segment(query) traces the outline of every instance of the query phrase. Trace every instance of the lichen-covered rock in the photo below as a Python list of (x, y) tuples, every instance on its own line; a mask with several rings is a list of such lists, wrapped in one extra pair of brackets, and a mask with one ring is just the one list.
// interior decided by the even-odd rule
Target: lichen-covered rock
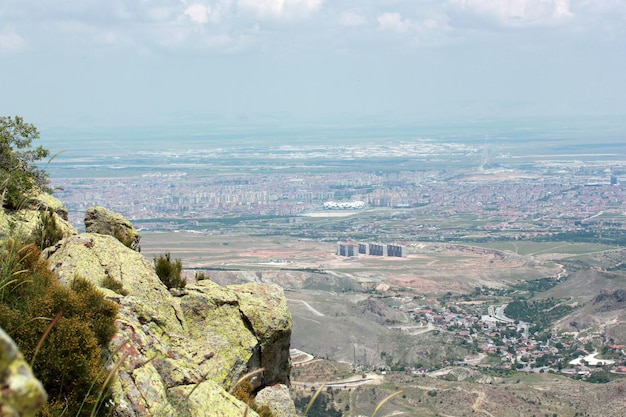
[(84, 277), (97, 286), (103, 287), (107, 279), (120, 282), (135, 302), (127, 301), (129, 307), (137, 316), (139, 321), (157, 323), (165, 332), (182, 335), (184, 331), (182, 319), (182, 313), (177, 303), (173, 303), (171, 295), (167, 289), (161, 282), (154, 271), (152, 263), (139, 253), (128, 249), (112, 236), (89, 233), (83, 233), (63, 240), (52, 247), (46, 249), (43, 254), (49, 261), (53, 269), (64, 283), (69, 283), (76, 275)]
[[(259, 367), (259, 363), (250, 361), (255, 352), (259, 350), (259, 342), (242, 317), (237, 297), (235, 292), (208, 281), (201, 286), (189, 285), (187, 289), (187, 294), (180, 298), (180, 302), (186, 322), (188, 326), (190, 339), (203, 343), (189, 346), (194, 356), (199, 357), (198, 366), (204, 376), (228, 388), (243, 374)], [(210, 346), (210, 351), (206, 351), (206, 346)], [(207, 359), (202, 355), (211, 357)]]
[(35, 232), (42, 222), (42, 216), (46, 213), (50, 214), (54, 220), (55, 228), (63, 238), (78, 234), (76, 230), (68, 221), (68, 214), (67, 210), (60, 200), (46, 193), (40, 193), (32, 195), (27, 205), (18, 210), (6, 211), (0, 208), (0, 241), (7, 236), (18, 236), (26, 241), (31, 241), (35, 240)]
[(191, 416), (198, 417), (242, 417), (246, 415), (249, 417), (258, 417), (258, 414), (251, 409), (246, 410), (247, 406), (227, 392), (219, 385), (212, 381), (204, 381), (199, 384), (177, 387), (168, 391), (171, 399), (172, 397), (174, 402), (178, 401), (186, 405), (186, 410)]
[(131, 371), (126, 371), (119, 373), (118, 378), (114, 383), (113, 389), (116, 406), (116, 415), (128, 417), (135, 416), (169, 416), (180, 415), (175, 407), (170, 404), (165, 387), (159, 374), (151, 364), (145, 364), (147, 365), (138, 367)]
[(289, 390), (287, 386), (282, 384), (278, 384), (270, 386), (264, 388), (258, 392), (255, 398), (256, 403), (260, 406), (267, 405), (270, 409), (274, 417), (294, 417), (298, 416), (293, 402), (291, 398)]
[(59, 217), (67, 222), (68, 220), (68, 211), (64, 204), (58, 199), (48, 193), (42, 192), (38, 192), (29, 198), (28, 205), (26, 208), (36, 211), (41, 211), (50, 210), (57, 214)]
[(139, 243), (141, 236), (128, 219), (122, 215), (100, 206), (95, 206), (88, 209), (85, 214), (84, 224), (88, 233), (94, 233), (113, 236), (126, 246), (137, 251), (139, 250)]
[[(103, 288), (106, 296), (121, 305), (117, 321), (118, 331), (108, 350), (113, 352), (109, 366), (116, 369), (118, 377), (112, 387), (117, 416), (189, 415), (193, 416), (242, 415), (245, 405), (227, 393), (242, 376), (263, 367), (265, 372), (251, 376), (251, 381), (258, 389), (279, 382), (285, 384), (289, 382), (289, 346), (291, 331), (291, 316), (281, 289), (272, 285), (257, 284), (223, 287), (207, 280), (197, 284), (189, 284), (182, 292), (169, 292), (157, 276), (151, 263), (139, 253), (127, 248), (112, 236), (86, 233), (70, 237), (47, 249), (44, 254), (63, 282), (68, 282), (77, 275), (85, 277), (101, 288), (109, 279), (123, 284), (124, 294)], [(232, 413), (214, 414), (232, 408)], [(211, 400), (201, 397), (210, 392)]]
[[(262, 385), (278, 384), (277, 383), (289, 385), (291, 364), (289, 351), (292, 325), (290, 310), (282, 289), (275, 285), (255, 283), (246, 283), (248, 284), (236, 285), (227, 287), (236, 293), (239, 301), (239, 307), (242, 313), (249, 322), (260, 344), (259, 355), (259, 367), (264, 369)], [(258, 385), (251, 381), (256, 389)]]
[(28, 364), (26, 363), (12, 339), (8, 336), (4, 330), (0, 328), (0, 385), (2, 388), (0, 391), (0, 416), (30, 417), (35, 415), (43, 406), (47, 400), (47, 395), (40, 381), (34, 377)]

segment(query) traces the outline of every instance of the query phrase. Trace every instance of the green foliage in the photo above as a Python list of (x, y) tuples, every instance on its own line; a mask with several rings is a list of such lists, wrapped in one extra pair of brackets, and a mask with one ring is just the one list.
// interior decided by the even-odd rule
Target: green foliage
[(559, 302), (552, 298), (545, 298), (547, 299), (529, 301), (525, 300), (515, 300), (509, 303), (505, 310), (506, 316), (516, 320), (526, 321), (534, 324), (533, 331), (539, 331), (546, 328), (554, 321), (566, 315), (572, 311), (573, 307)]
[(514, 286), (515, 289), (528, 291), (533, 293), (537, 292), (539, 293), (544, 292), (554, 287), (562, 282), (562, 280), (550, 277), (548, 278), (542, 278), (533, 280), (523, 281), (516, 284)]
[(97, 406), (99, 393), (105, 388), (106, 373), (102, 359), (102, 348), (109, 343), (116, 330), (117, 305), (105, 299), (100, 291), (84, 278), (76, 277), (68, 288), (59, 283), (55, 275), (50, 271), (47, 261), (41, 258), (39, 249), (34, 245), (19, 246), (14, 240), (3, 247), (2, 271), (10, 271), (11, 279), (5, 282), (0, 308), (0, 324), (15, 341), (26, 359), (31, 361), (34, 373), (42, 382), (51, 400), (42, 413), (43, 416), (88, 416)]
[(42, 211), (40, 221), (33, 233), (32, 240), (41, 250), (54, 245), (64, 237), (61, 229), (57, 226), (53, 210), (49, 208), (46, 210)]
[(165, 284), (168, 289), (173, 288), (184, 288), (186, 285), (186, 280), (181, 276), (182, 270), (182, 263), (181, 259), (176, 259), (172, 261), (170, 253), (168, 251), (167, 253), (154, 258), (155, 271), (160, 280)]
[(19, 281), (19, 275), (24, 272), (20, 270), (20, 260), (23, 254), (19, 244), (15, 239), (9, 238), (4, 242), (4, 246), (1, 251), (2, 259), (0, 266), (0, 303), (2, 303), (9, 292), (9, 290), (13, 288), (15, 283)]
[(611, 381), (611, 376), (609, 372), (604, 370), (599, 370), (601, 371), (596, 371), (592, 372), (590, 376), (586, 380), (587, 382), (596, 383), (607, 383)]
[(32, 141), (39, 139), (39, 131), (31, 124), (25, 123), (20, 116), (13, 117), (0, 117), (0, 206), (10, 209), (17, 209), (32, 190), (36, 188), (47, 190), (47, 176), (46, 172), (38, 168), (35, 163), (49, 156), (49, 151), (40, 146), (36, 148), (31, 148)]

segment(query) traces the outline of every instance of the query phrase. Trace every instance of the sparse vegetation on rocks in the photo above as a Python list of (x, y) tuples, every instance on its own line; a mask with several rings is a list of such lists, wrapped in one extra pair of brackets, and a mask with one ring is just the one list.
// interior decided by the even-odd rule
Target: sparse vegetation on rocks
[(63, 232), (57, 225), (57, 222), (54, 214), (51, 208), (47, 208), (41, 212), (40, 222), (36, 227), (33, 233), (32, 240), (35, 245), (42, 249), (52, 246), (64, 237)]
[[(67, 209), (45, 190), (46, 173), (22, 162), (13, 167), (7, 165), (11, 158), (21, 156), (23, 161), (33, 161), (48, 152), (20, 151), (39, 135), (30, 124), (25, 131), (0, 130), (0, 300), (0, 325), (14, 340), (43, 386), (39, 396), (31, 399), (31, 410), (39, 409), (47, 397), (49, 401), (37, 415), (43, 417), (125, 415), (143, 416), (164, 415), (212, 415), (218, 410), (226, 416), (257, 415), (264, 417), (296, 415), (289, 394), (289, 341), (291, 333), (291, 318), (282, 289), (258, 284), (227, 289), (220, 287), (203, 274), (198, 274), (193, 291), (167, 291), (164, 287), (182, 289), (186, 284), (180, 259), (173, 259), (169, 253), (155, 257), (153, 264), (139, 253), (139, 234), (128, 220), (103, 208), (93, 208), (85, 219), (86, 233), (79, 234), (67, 221)], [(36, 411), (15, 414), (4, 399), (16, 397), (23, 384), (17, 387), (1, 378), (14, 375), (23, 378), (25, 370), (3, 368), (1, 374), (0, 414), (32, 417)], [(237, 401), (225, 391), (242, 371), (256, 369), (260, 364), (267, 372), (240, 388), (243, 401)], [(32, 188), (13, 188), (13, 174), (41, 177), (39, 182), (31, 178)], [(178, 343), (180, 335), (187, 333), (186, 343)], [(0, 355), (2, 366), (11, 359)], [(0, 123), (23, 121), (3, 118)], [(17, 145), (22, 135), (31, 135)]]
[(102, 279), (102, 287), (109, 289), (123, 296), (125, 296), (129, 294), (128, 290), (125, 289), (122, 282), (112, 277), (108, 276), (106, 276), (106, 277)]
[(162, 255), (155, 256), (154, 263), (156, 273), (159, 278), (168, 289), (175, 288), (183, 289), (186, 285), (186, 280), (181, 276), (182, 272), (182, 263), (181, 259), (171, 259), (171, 254), (168, 252)]
[(15, 340), (26, 359), (31, 362), (34, 373), (42, 382), (49, 396), (49, 402), (42, 411), (42, 416), (59, 416), (106, 415), (106, 409), (100, 407), (98, 398), (105, 399), (107, 373), (103, 361), (103, 348), (109, 343), (116, 331), (115, 322), (118, 309), (115, 304), (105, 299), (102, 293), (88, 281), (76, 276), (68, 287), (63, 286), (49, 269), (48, 262), (41, 258), (39, 249), (33, 244), (24, 245), (17, 240), (13, 239), (6, 242), (2, 250), (2, 291), (0, 295), (0, 325)]

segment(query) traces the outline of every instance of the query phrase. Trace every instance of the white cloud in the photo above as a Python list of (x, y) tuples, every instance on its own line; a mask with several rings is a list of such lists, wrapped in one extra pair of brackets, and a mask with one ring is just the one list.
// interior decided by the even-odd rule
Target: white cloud
[(570, 0), (500, 0), (496, 1), (492, 0), (447, 0), (453, 8), (457, 8), (461, 11), (486, 16), (493, 19), (503, 26), (521, 27), (528, 26), (536, 26), (551, 25), (559, 23), (573, 16), (570, 4)]
[(364, 16), (354, 12), (347, 11), (340, 14), (339, 19), (339, 23), (343, 26), (362, 26), (366, 24), (368, 20)]
[(559, 18), (564, 17), (569, 17), (573, 16), (572, 12), (570, 11), (570, 7), (569, 0), (555, 0), (555, 17)]
[[(377, 38), (384, 42), (403, 42), (432, 45), (477, 39), (487, 33), (518, 32), (518, 28), (529, 28), (519, 36), (525, 36), (535, 29), (550, 27), (561, 32), (578, 36), (597, 35), (621, 43), (626, 37), (626, 0), (343, 0), (111, 0), (104, 2), (97, 0), (66, 0), (59, 2), (48, 0), (1, 0), (0, 5), (0, 50), (18, 50), (22, 48), (52, 48), (56, 45), (78, 45), (88, 47), (89, 43), (113, 47), (153, 49), (155, 45), (159, 47), (197, 49), (209, 44), (213, 49), (234, 42), (268, 50), (317, 44), (320, 48), (351, 45), (360, 46)], [(295, 20), (302, 25), (282, 24)], [(258, 22), (259, 30), (251, 31)], [(392, 32), (395, 37), (384, 37)], [(359, 28), (349, 32), (346, 28)]]
[(322, 0), (239, 0), (238, 4), (241, 9), (251, 11), (261, 17), (285, 18), (289, 18), (301, 15), (306, 15), (319, 9), (322, 3)]
[(208, 23), (211, 10), (210, 6), (206, 6), (198, 3), (194, 3), (187, 8), (184, 13), (187, 16), (195, 23), (204, 24)]
[(195, 23), (202, 25), (204, 25), (210, 22), (216, 24), (221, 23), (224, 19), (233, 9), (233, 0), (220, 0), (214, 1), (209, 4), (199, 3), (193, 3), (189, 4), (189, 2), (185, 0), (181, 0), (182, 3), (187, 6), (184, 12), (184, 15), (191, 19)]
[(404, 16), (397, 12), (387, 12), (382, 14), (377, 17), (378, 25), (379, 29), (383, 31), (392, 32), (400, 35), (406, 39), (411, 45), (434, 45), (448, 42), (449, 29), (448, 22), (448, 17), (443, 13), (436, 11), (432, 11), (420, 14), (420, 19), (412, 19)]
[(403, 33), (408, 31), (414, 26), (413, 22), (409, 19), (402, 18), (401, 14), (396, 12), (387, 12), (378, 16), (377, 20), (381, 29), (386, 30)]
[(25, 48), (27, 44), (24, 38), (23, 38), (13, 30), (9, 30), (2, 33), (0, 33), (0, 51), (17, 51)]

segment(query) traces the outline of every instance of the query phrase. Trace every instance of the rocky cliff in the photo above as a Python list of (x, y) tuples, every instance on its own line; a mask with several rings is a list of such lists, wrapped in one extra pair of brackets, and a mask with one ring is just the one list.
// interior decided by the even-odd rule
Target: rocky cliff
[[(257, 405), (267, 405), (275, 416), (295, 416), (296, 412), (289, 394), (291, 316), (282, 289), (276, 286), (254, 283), (224, 287), (207, 280), (188, 284), (184, 290), (168, 290), (155, 273), (152, 262), (128, 246), (136, 248), (137, 244), (125, 245), (111, 235), (92, 233), (77, 234), (71, 228), (58, 243), (42, 252), (62, 282), (67, 283), (77, 276), (83, 276), (102, 289), (107, 298), (119, 304), (118, 331), (109, 347), (108, 368), (117, 371), (113, 388), (114, 416), (229, 416), (258, 415), (232, 394), (242, 376), (251, 383)], [(112, 279), (123, 286), (115, 286), (117, 292), (105, 287)], [(108, 234), (121, 229), (112, 227)]]

